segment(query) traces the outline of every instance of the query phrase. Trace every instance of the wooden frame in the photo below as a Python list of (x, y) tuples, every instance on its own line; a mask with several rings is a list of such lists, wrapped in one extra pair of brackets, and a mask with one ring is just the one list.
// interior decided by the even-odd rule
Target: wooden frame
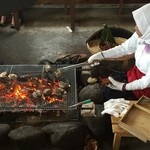
[[(120, 127), (118, 123), (120, 122), (118, 121), (122, 118), (120, 117), (118, 118), (114, 116), (111, 116), (112, 130), (114, 134), (113, 143), (113, 150), (119, 150), (122, 137), (133, 137), (133, 135), (128, 132)], [(130, 105), (132, 106), (136, 101), (130, 101)]]
[(119, 122), (119, 126), (130, 133), (138, 138), (144, 142), (150, 141), (150, 130), (149, 126), (150, 122), (150, 98), (144, 97), (144, 96), (140, 98), (138, 102), (133, 104), (129, 110), (125, 115)]

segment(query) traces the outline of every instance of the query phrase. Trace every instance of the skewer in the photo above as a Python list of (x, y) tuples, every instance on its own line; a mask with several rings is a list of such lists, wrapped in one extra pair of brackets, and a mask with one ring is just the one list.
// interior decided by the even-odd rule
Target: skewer
[(91, 99), (87, 99), (87, 100), (82, 101), (73, 105), (69, 106), (69, 108), (80, 106), (83, 104), (86, 104), (91, 102)]

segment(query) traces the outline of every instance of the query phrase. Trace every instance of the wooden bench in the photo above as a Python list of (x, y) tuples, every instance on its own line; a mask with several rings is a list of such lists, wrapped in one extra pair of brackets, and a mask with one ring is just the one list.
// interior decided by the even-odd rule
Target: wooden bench
[[(66, 14), (69, 15), (70, 15), (70, 25), (73, 32), (75, 29), (75, 0), (64, 0), (64, 5)], [(15, 21), (15, 27), (18, 31), (20, 28), (20, 24), (18, 14), (18, 12), (12, 12), (14, 13)], [(117, 13), (121, 14), (122, 10), (122, 6), (124, 2), (124, 0), (120, 0), (118, 1), (119, 5), (119, 12)]]
[[(131, 134), (120, 127), (119, 127), (118, 123), (121, 118), (122, 117), (118, 118), (113, 116), (111, 116), (112, 130), (114, 134), (113, 145), (113, 150), (119, 150), (120, 145), (121, 141), (121, 138), (124, 137), (133, 137), (133, 135), (131, 135)], [(131, 105), (136, 101), (131, 101), (130, 103)]]
[[(64, 0), (64, 4), (65, 12), (67, 15), (70, 15), (71, 27), (72, 31), (76, 30), (75, 29), (75, 0)], [(21, 22), (20, 24), (19, 16), (19, 12), (17, 11), (15, 12), (13, 12), (15, 24), (15, 28), (16, 30), (20, 30)]]

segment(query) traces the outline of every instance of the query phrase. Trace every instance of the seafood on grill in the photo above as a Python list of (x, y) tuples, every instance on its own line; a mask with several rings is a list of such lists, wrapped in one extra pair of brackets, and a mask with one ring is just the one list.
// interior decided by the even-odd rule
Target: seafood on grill
[(32, 93), (32, 94), (34, 98), (41, 98), (42, 96), (42, 92), (39, 90), (37, 90)]
[(56, 78), (57, 78), (61, 77), (62, 73), (58, 68), (55, 72), (54, 70), (54, 74)]
[(9, 73), (8, 78), (14, 80), (15, 78), (16, 80), (18, 76), (15, 74), (10, 74)]
[(70, 84), (66, 82), (62, 81), (59, 82), (59, 87), (63, 89), (67, 89), (70, 88)]
[[(54, 72), (49, 71), (51, 72), (45, 72), (49, 74), (48, 78), (43, 78), (39, 75), (40, 76), (36, 76), (31, 74), (18, 74), (12, 73), (10, 74), (6, 72), (2, 72), (0, 75), (0, 97), (1, 99), (0, 104), (0, 108), (4, 108), (6, 107), (11, 109), (14, 108), (30, 108), (30, 107), (35, 109), (38, 107), (46, 107), (55, 102), (64, 102), (64, 100), (71, 87), (68, 80), (64, 81), (61, 80), (56, 77), (56, 79), (55, 80)], [(53, 77), (53, 80), (49, 79), (50, 73)]]
[(53, 90), (49, 88), (45, 88), (47, 89), (44, 89), (43, 94), (45, 96), (50, 96), (52, 94)]
[(7, 78), (7, 74), (8, 74), (5, 70), (5, 72), (0, 73), (0, 78)]

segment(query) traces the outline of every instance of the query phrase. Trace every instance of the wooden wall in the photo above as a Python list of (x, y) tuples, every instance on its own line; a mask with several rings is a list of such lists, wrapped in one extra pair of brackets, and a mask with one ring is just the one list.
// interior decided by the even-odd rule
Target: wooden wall
[[(106, 4), (111, 3), (109, 4), (117, 3), (121, 0), (75, 0), (75, 3), (78, 4)], [(65, 0), (37, 0), (37, 4), (63, 4)], [(141, 3), (147, 3), (150, 1), (148, 0), (122, 0), (124, 1), (124, 4)], [(69, 1), (71, 0), (67, 0)]]

